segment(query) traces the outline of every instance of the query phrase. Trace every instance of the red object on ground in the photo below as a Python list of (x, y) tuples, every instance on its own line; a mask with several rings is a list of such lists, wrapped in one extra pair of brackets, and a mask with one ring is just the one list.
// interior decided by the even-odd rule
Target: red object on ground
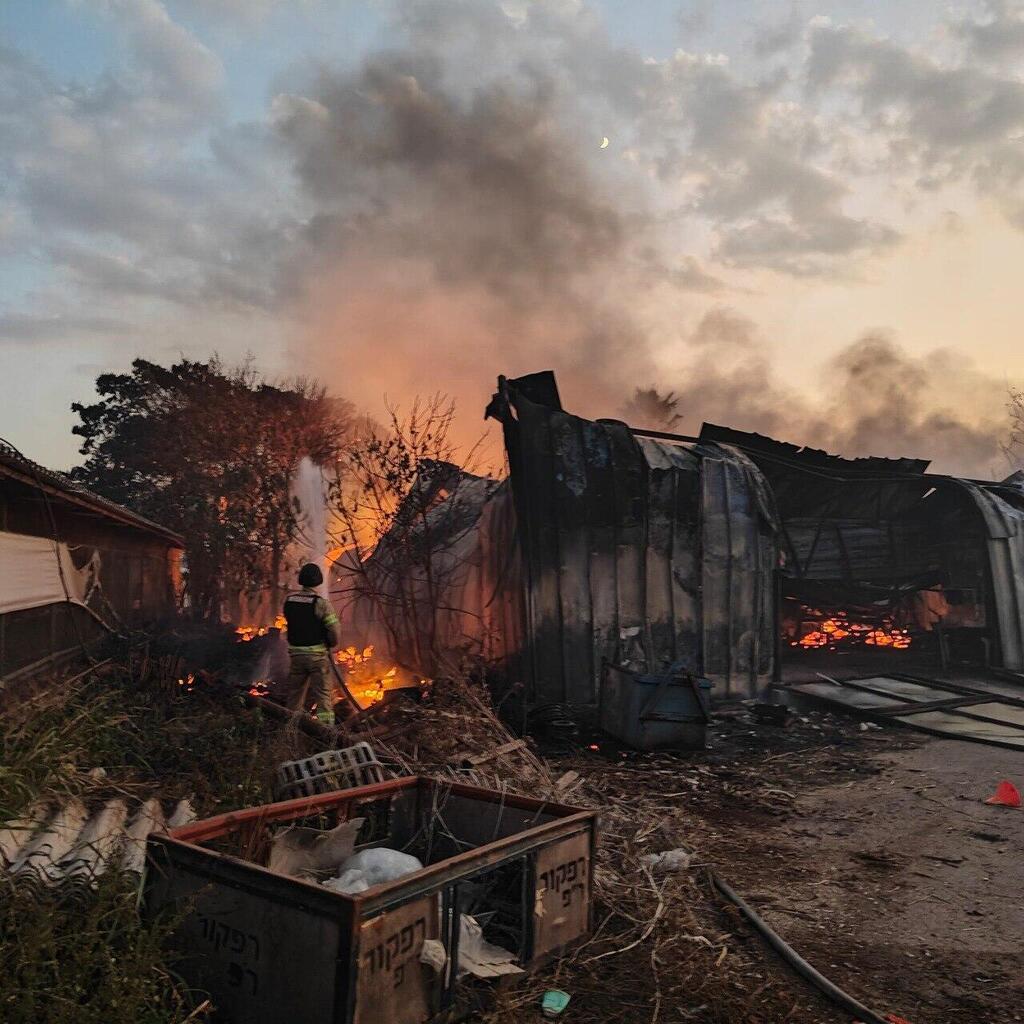
[(999, 805), (1020, 808), (1022, 805), (1022, 798), (1020, 792), (1014, 784), (1004, 779), (998, 785), (995, 794), (986, 799), (984, 802), (990, 805)]
[(904, 1018), (895, 1014), (887, 1014), (886, 1020), (891, 1024), (909, 1024), (911, 1023)]

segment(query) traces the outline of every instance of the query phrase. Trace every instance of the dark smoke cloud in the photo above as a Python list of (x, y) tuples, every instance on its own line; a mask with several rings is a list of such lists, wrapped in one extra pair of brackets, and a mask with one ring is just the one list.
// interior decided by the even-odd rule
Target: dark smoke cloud
[(737, 313), (720, 307), (704, 315), (689, 340), (694, 359), (683, 382), (671, 381), (680, 433), (696, 432), (703, 421), (722, 423), (850, 457), (872, 455), (931, 459), (935, 471), (1002, 478), (1010, 468), (1000, 448), (1007, 432), (1005, 384), (974, 371), (964, 356), (940, 350), (918, 357), (910, 356), (884, 331), (866, 333), (827, 360), (816, 401), (783, 383), (753, 322)]
[(539, 74), (482, 86), (466, 95), (447, 86), (442, 63), (430, 54), (378, 54), (354, 74), (321, 73), (310, 96), (277, 98), (277, 129), (293, 151), (298, 175), (318, 210), (309, 223), (295, 288), (304, 296), (308, 330), (320, 361), (339, 367), (338, 386), (350, 395), (407, 394), (428, 377), (476, 408), (499, 372), (514, 374), (550, 365), (594, 412), (606, 411), (622, 392), (623, 381), (650, 375), (651, 363), (642, 328), (632, 315), (637, 290), (670, 280), (703, 292), (717, 285), (693, 260), (674, 267), (659, 265), (645, 241), (645, 224), (594, 175), (581, 156), (584, 143), (567, 125), (567, 108), (557, 84)]

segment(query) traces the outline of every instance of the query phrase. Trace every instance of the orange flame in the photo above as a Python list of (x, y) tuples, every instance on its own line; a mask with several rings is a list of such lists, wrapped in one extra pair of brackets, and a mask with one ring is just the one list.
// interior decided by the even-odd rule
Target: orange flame
[(271, 629), (284, 630), (287, 626), (287, 621), (283, 614), (278, 614), (272, 626), (243, 625), (236, 628), (236, 643), (249, 642), (258, 637), (262, 637), (268, 635)]
[(911, 647), (912, 639), (908, 629), (896, 627), (892, 617), (887, 616), (874, 624), (849, 620), (847, 611), (838, 611), (828, 614), (819, 609), (802, 606), (806, 631), (800, 638), (790, 640), (790, 646), (812, 649), (827, 647), (833, 650), (838, 646), (862, 645), (903, 650)]
[(352, 689), (356, 698), (364, 708), (383, 700), (386, 692), (398, 677), (398, 666), (392, 666), (384, 672), (377, 671), (371, 663), (374, 658), (374, 647), (371, 645), (361, 649), (351, 646), (337, 651), (334, 656), (337, 663), (344, 666), (353, 683)]

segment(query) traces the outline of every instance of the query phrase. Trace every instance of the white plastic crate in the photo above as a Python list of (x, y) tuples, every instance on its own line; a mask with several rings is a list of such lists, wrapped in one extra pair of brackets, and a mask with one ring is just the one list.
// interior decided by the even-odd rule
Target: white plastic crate
[(308, 758), (284, 763), (278, 767), (275, 791), (278, 799), (284, 800), (373, 784), (385, 781), (385, 773), (372, 747), (365, 741), (346, 748), (325, 751)]

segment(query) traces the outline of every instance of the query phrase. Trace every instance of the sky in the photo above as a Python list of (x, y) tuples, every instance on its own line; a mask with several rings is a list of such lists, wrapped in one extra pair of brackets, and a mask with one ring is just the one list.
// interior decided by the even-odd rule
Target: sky
[(638, 387), (672, 395), (685, 434), (707, 419), (842, 453), (933, 458), (936, 469), (985, 477), (1006, 476), (1006, 389), (1024, 384), (1020, 274), (1024, 253), (1024, 3), (1017, 0), (622, 0), (2, 0), (0, 21), (0, 435), (43, 464), (64, 469), (78, 460), (71, 402), (92, 400), (97, 374), (128, 369), (132, 360), (252, 356), (271, 378), (312, 374), (374, 416), (438, 390), (453, 395), (467, 442), (485, 428), (480, 416), (498, 376), (555, 369), (566, 408), (587, 416), (653, 416), (631, 398)]

